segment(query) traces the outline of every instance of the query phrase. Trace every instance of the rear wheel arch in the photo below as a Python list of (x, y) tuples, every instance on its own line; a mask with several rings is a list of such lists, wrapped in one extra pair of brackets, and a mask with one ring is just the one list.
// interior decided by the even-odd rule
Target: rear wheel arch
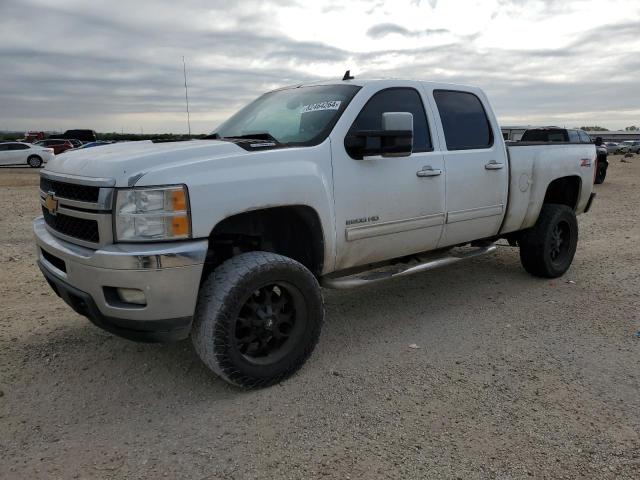
[(320, 275), (324, 266), (325, 239), (321, 221), (315, 209), (305, 205), (290, 205), (255, 209), (231, 215), (218, 222), (209, 234), (209, 247), (206, 264), (203, 274), (203, 281), (212, 270), (225, 261), (240, 254), (252, 251), (266, 251), (292, 258), (306, 267), (316, 276)]
[(552, 204), (565, 205), (575, 210), (579, 201), (582, 184), (582, 179), (578, 176), (567, 176), (553, 180), (547, 187), (544, 198), (543, 205)]

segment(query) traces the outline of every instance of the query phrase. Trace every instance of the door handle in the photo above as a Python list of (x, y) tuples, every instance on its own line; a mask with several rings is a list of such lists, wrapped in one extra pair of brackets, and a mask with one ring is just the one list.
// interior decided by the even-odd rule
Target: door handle
[(485, 169), (488, 170), (498, 170), (503, 168), (504, 166), (504, 164), (503, 163), (499, 163), (494, 160), (491, 160), (489, 163), (485, 164)]
[(421, 170), (417, 171), (416, 175), (419, 177), (429, 177), (438, 176), (442, 174), (442, 170), (440, 169), (434, 169), (430, 166), (424, 166)]

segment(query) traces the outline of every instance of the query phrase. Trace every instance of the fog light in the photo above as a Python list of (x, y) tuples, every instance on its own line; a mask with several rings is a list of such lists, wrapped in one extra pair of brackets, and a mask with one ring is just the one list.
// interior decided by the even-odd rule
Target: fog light
[(117, 288), (118, 296), (122, 302), (135, 304), (142, 305), (146, 305), (146, 299), (145, 295), (143, 291), (138, 289), (124, 288)]

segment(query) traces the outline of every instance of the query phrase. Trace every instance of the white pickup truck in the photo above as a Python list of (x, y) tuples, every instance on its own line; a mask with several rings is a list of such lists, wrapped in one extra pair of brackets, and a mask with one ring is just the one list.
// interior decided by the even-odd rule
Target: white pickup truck
[(40, 194), (43, 216), (34, 221), (39, 266), (52, 288), (75, 310), (99, 326), (118, 335), (142, 341), (169, 341), (190, 337), (201, 359), (218, 375), (237, 386), (256, 387), (272, 384), (290, 376), (308, 359), (319, 337), (324, 315), (321, 287), (350, 288), (431, 269), (495, 250), (494, 240), (502, 238), (519, 247), (522, 266), (534, 276), (555, 277), (562, 275), (572, 263), (578, 239), (576, 215), (587, 211), (591, 204), (596, 152), (594, 145), (521, 143), (505, 147), (500, 129), (485, 94), (477, 87), (404, 80), (356, 80), (347, 75), (343, 81), (297, 85), (266, 93), (224, 122), (208, 139), (169, 143), (138, 142), (117, 144), (66, 153), (49, 162), (41, 173)]

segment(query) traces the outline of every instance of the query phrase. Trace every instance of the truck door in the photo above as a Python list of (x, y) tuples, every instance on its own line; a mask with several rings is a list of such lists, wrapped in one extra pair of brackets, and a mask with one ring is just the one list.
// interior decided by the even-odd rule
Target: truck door
[(442, 146), (446, 172), (446, 221), (442, 238), (438, 247), (449, 246), (489, 237), (498, 233), (506, 210), (508, 187), (508, 161), (503, 143), (494, 117), (488, 115), (479, 96), (472, 92), (434, 89), (433, 96), (438, 113), (444, 141)]
[[(442, 153), (433, 150), (431, 125), (432, 113), (425, 106), (421, 94), (410, 81), (407, 86), (382, 89), (367, 85), (355, 98), (342, 119), (344, 127), (335, 129), (331, 136), (337, 246), (336, 270), (415, 253), (435, 248), (441, 235), (444, 221), (444, 198), (445, 176)], [(413, 116), (413, 154), (403, 157), (391, 157), (373, 156), (358, 160), (349, 156), (344, 145), (345, 136), (353, 131), (382, 130), (382, 114), (386, 112), (410, 112)]]

